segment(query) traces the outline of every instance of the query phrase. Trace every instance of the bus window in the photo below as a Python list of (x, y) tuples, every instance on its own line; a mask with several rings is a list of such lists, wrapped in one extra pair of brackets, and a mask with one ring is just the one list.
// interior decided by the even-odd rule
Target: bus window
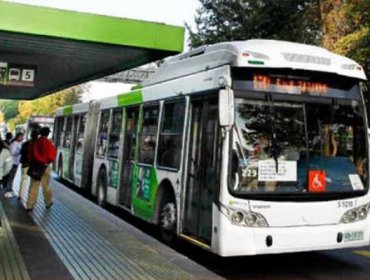
[(140, 142), (139, 161), (140, 163), (149, 164), (153, 164), (154, 160), (155, 151), (156, 143), (156, 138), (158, 125), (159, 105), (147, 107), (143, 107), (143, 121), (140, 136)]
[[(351, 172), (351, 174), (357, 174), (362, 180), (365, 186), (368, 177), (367, 173), (366, 150), (366, 132), (365, 125), (363, 121), (364, 114), (359, 106), (357, 107), (352, 104), (320, 105), (314, 104), (307, 104), (307, 113), (308, 146), (310, 158), (310, 165), (325, 170), (328, 177), (331, 176), (334, 178), (327, 187), (327, 191), (345, 191), (352, 190), (351, 182), (349, 181), (346, 172)], [(328, 166), (336, 166), (332, 169)]]
[(183, 99), (173, 102), (167, 102), (164, 104), (161, 125), (158, 148), (158, 165), (160, 166), (178, 169), (180, 165), (181, 152), (182, 148), (182, 140), (183, 130), (185, 111), (185, 99)]
[(108, 147), (108, 157), (118, 158), (119, 147), (120, 141), (120, 136), (122, 124), (122, 117), (123, 113), (122, 108), (121, 108), (113, 110), (112, 118)]
[(67, 117), (65, 130), (64, 133), (65, 137), (64, 138), (63, 148), (70, 149), (71, 145), (72, 137), (72, 117), (70, 116), (71, 117)]
[(86, 114), (84, 114), (79, 116), (78, 125), (77, 137), (76, 146), (76, 152), (81, 152), (83, 151), (84, 141), (84, 133), (86, 121)]
[(109, 117), (110, 113), (109, 110), (108, 110), (101, 112), (101, 115), (99, 129), (97, 143), (97, 147), (96, 152), (98, 156), (103, 156), (106, 154), (107, 148), (107, 139), (109, 123)]
[[(241, 156), (233, 163), (232, 184), (237, 192), (277, 192), (281, 193), (334, 192), (350, 192), (365, 188), (368, 176), (366, 157), (366, 130), (363, 120), (364, 116), (360, 106), (355, 106), (353, 102), (342, 101), (341, 104), (326, 104), (308, 103), (304, 104), (271, 102), (270, 104), (264, 101), (252, 101), (237, 99), (236, 104), (236, 129), (234, 137), (242, 147)], [(312, 183), (314, 179), (322, 187), (315, 191)], [(239, 167), (237, 172), (235, 166)]]

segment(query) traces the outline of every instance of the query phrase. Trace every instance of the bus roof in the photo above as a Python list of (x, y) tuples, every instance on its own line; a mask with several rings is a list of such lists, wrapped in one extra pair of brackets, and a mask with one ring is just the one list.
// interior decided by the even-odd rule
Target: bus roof
[(227, 42), (203, 46), (182, 54), (173, 57), (169, 59), (147, 80), (142, 84), (145, 86), (151, 85), (180, 77), (185, 76), (224, 65), (230, 65), (236, 67), (263, 68), (281, 68), (296, 69), (332, 73), (362, 80), (366, 80), (366, 76), (361, 66), (354, 61), (346, 57), (338, 55), (320, 47), (284, 41), (256, 39), (258, 40)]
[(99, 103), (99, 108), (102, 110), (119, 106), (134, 104), (142, 102), (142, 93), (141, 89), (136, 89), (138, 90), (134, 90), (116, 95), (101, 99), (97, 100), (92, 100), (88, 102), (65, 106), (57, 109), (55, 115), (56, 116), (66, 116), (74, 114), (86, 113), (89, 108), (89, 104), (94, 103)]
[(57, 109), (55, 115), (56, 116), (61, 116), (74, 114), (79, 113), (83, 113), (87, 112), (89, 107), (90, 102), (95, 102), (96, 101), (92, 101), (88, 102), (75, 104), (73, 105), (68, 105)]
[[(170, 81), (198, 73), (228, 65), (235, 67), (264, 68), (286, 68), (331, 73), (362, 80), (366, 80), (365, 74), (361, 66), (351, 59), (332, 53), (325, 49), (314, 46), (288, 42), (272, 40), (249, 40), (247, 41), (241, 41), (221, 43), (213, 45), (203, 46), (185, 53), (175, 56), (169, 59), (151, 76), (144, 82), (142, 88), (128, 92), (95, 101), (99, 103), (100, 109), (104, 109), (127, 105), (136, 104), (148, 99), (153, 100), (158, 97), (155, 93), (153, 86), (157, 85), (164, 85), (163, 82)], [(56, 116), (63, 116), (87, 112), (89, 103), (83, 103), (60, 108), (56, 112)], [(160, 92), (163, 94), (163, 87)]]

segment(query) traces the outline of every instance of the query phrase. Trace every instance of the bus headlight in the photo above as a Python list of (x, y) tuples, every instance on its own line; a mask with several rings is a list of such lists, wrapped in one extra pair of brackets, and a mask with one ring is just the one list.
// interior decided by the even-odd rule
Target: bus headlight
[(347, 211), (345, 212), (340, 221), (340, 223), (344, 223), (346, 224), (355, 222), (363, 220), (367, 218), (370, 208), (370, 203), (363, 205)]
[(268, 227), (268, 224), (265, 218), (260, 214), (255, 212), (238, 210), (231, 210), (232, 213), (230, 217), (231, 217), (231, 222), (236, 225), (251, 227)]
[(233, 212), (231, 216), (231, 218), (232, 222), (236, 224), (241, 224), (239, 223), (243, 222), (244, 214), (242, 211), (235, 211), (237, 212)]
[(230, 220), (232, 224), (240, 226), (253, 227), (269, 227), (267, 221), (264, 216), (258, 213), (250, 211), (238, 209), (235, 209), (227, 206), (220, 203), (220, 211)]
[(246, 217), (245, 218), (245, 223), (248, 225), (255, 225), (258, 219), (256, 214), (254, 213), (247, 213)]

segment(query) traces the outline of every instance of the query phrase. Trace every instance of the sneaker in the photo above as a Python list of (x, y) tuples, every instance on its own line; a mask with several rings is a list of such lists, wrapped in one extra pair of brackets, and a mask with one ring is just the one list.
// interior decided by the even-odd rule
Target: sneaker
[(8, 192), (6, 192), (4, 196), (6, 198), (11, 198), (16, 197), (16, 194), (12, 191)]

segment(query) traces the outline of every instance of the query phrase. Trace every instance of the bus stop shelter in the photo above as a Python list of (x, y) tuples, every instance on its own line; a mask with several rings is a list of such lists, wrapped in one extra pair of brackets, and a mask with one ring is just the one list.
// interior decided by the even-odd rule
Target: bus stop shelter
[[(181, 52), (183, 48), (184, 28), (162, 24), (137, 20), (113, 17), (56, 9), (33, 6), (3, 1), (0, 0), (0, 99), (14, 99), (29, 100), (39, 98), (66, 88), (151, 62)], [(0, 220), (0, 238), (1, 234), (1, 218)]]
[(22, 4), (0, 1), (0, 98), (7, 99), (21, 99), (26, 100), (38, 98), (66, 88), (75, 85), (148, 63), (182, 51), (184, 36), (184, 28), (157, 23), (70, 11), (26, 5)]

